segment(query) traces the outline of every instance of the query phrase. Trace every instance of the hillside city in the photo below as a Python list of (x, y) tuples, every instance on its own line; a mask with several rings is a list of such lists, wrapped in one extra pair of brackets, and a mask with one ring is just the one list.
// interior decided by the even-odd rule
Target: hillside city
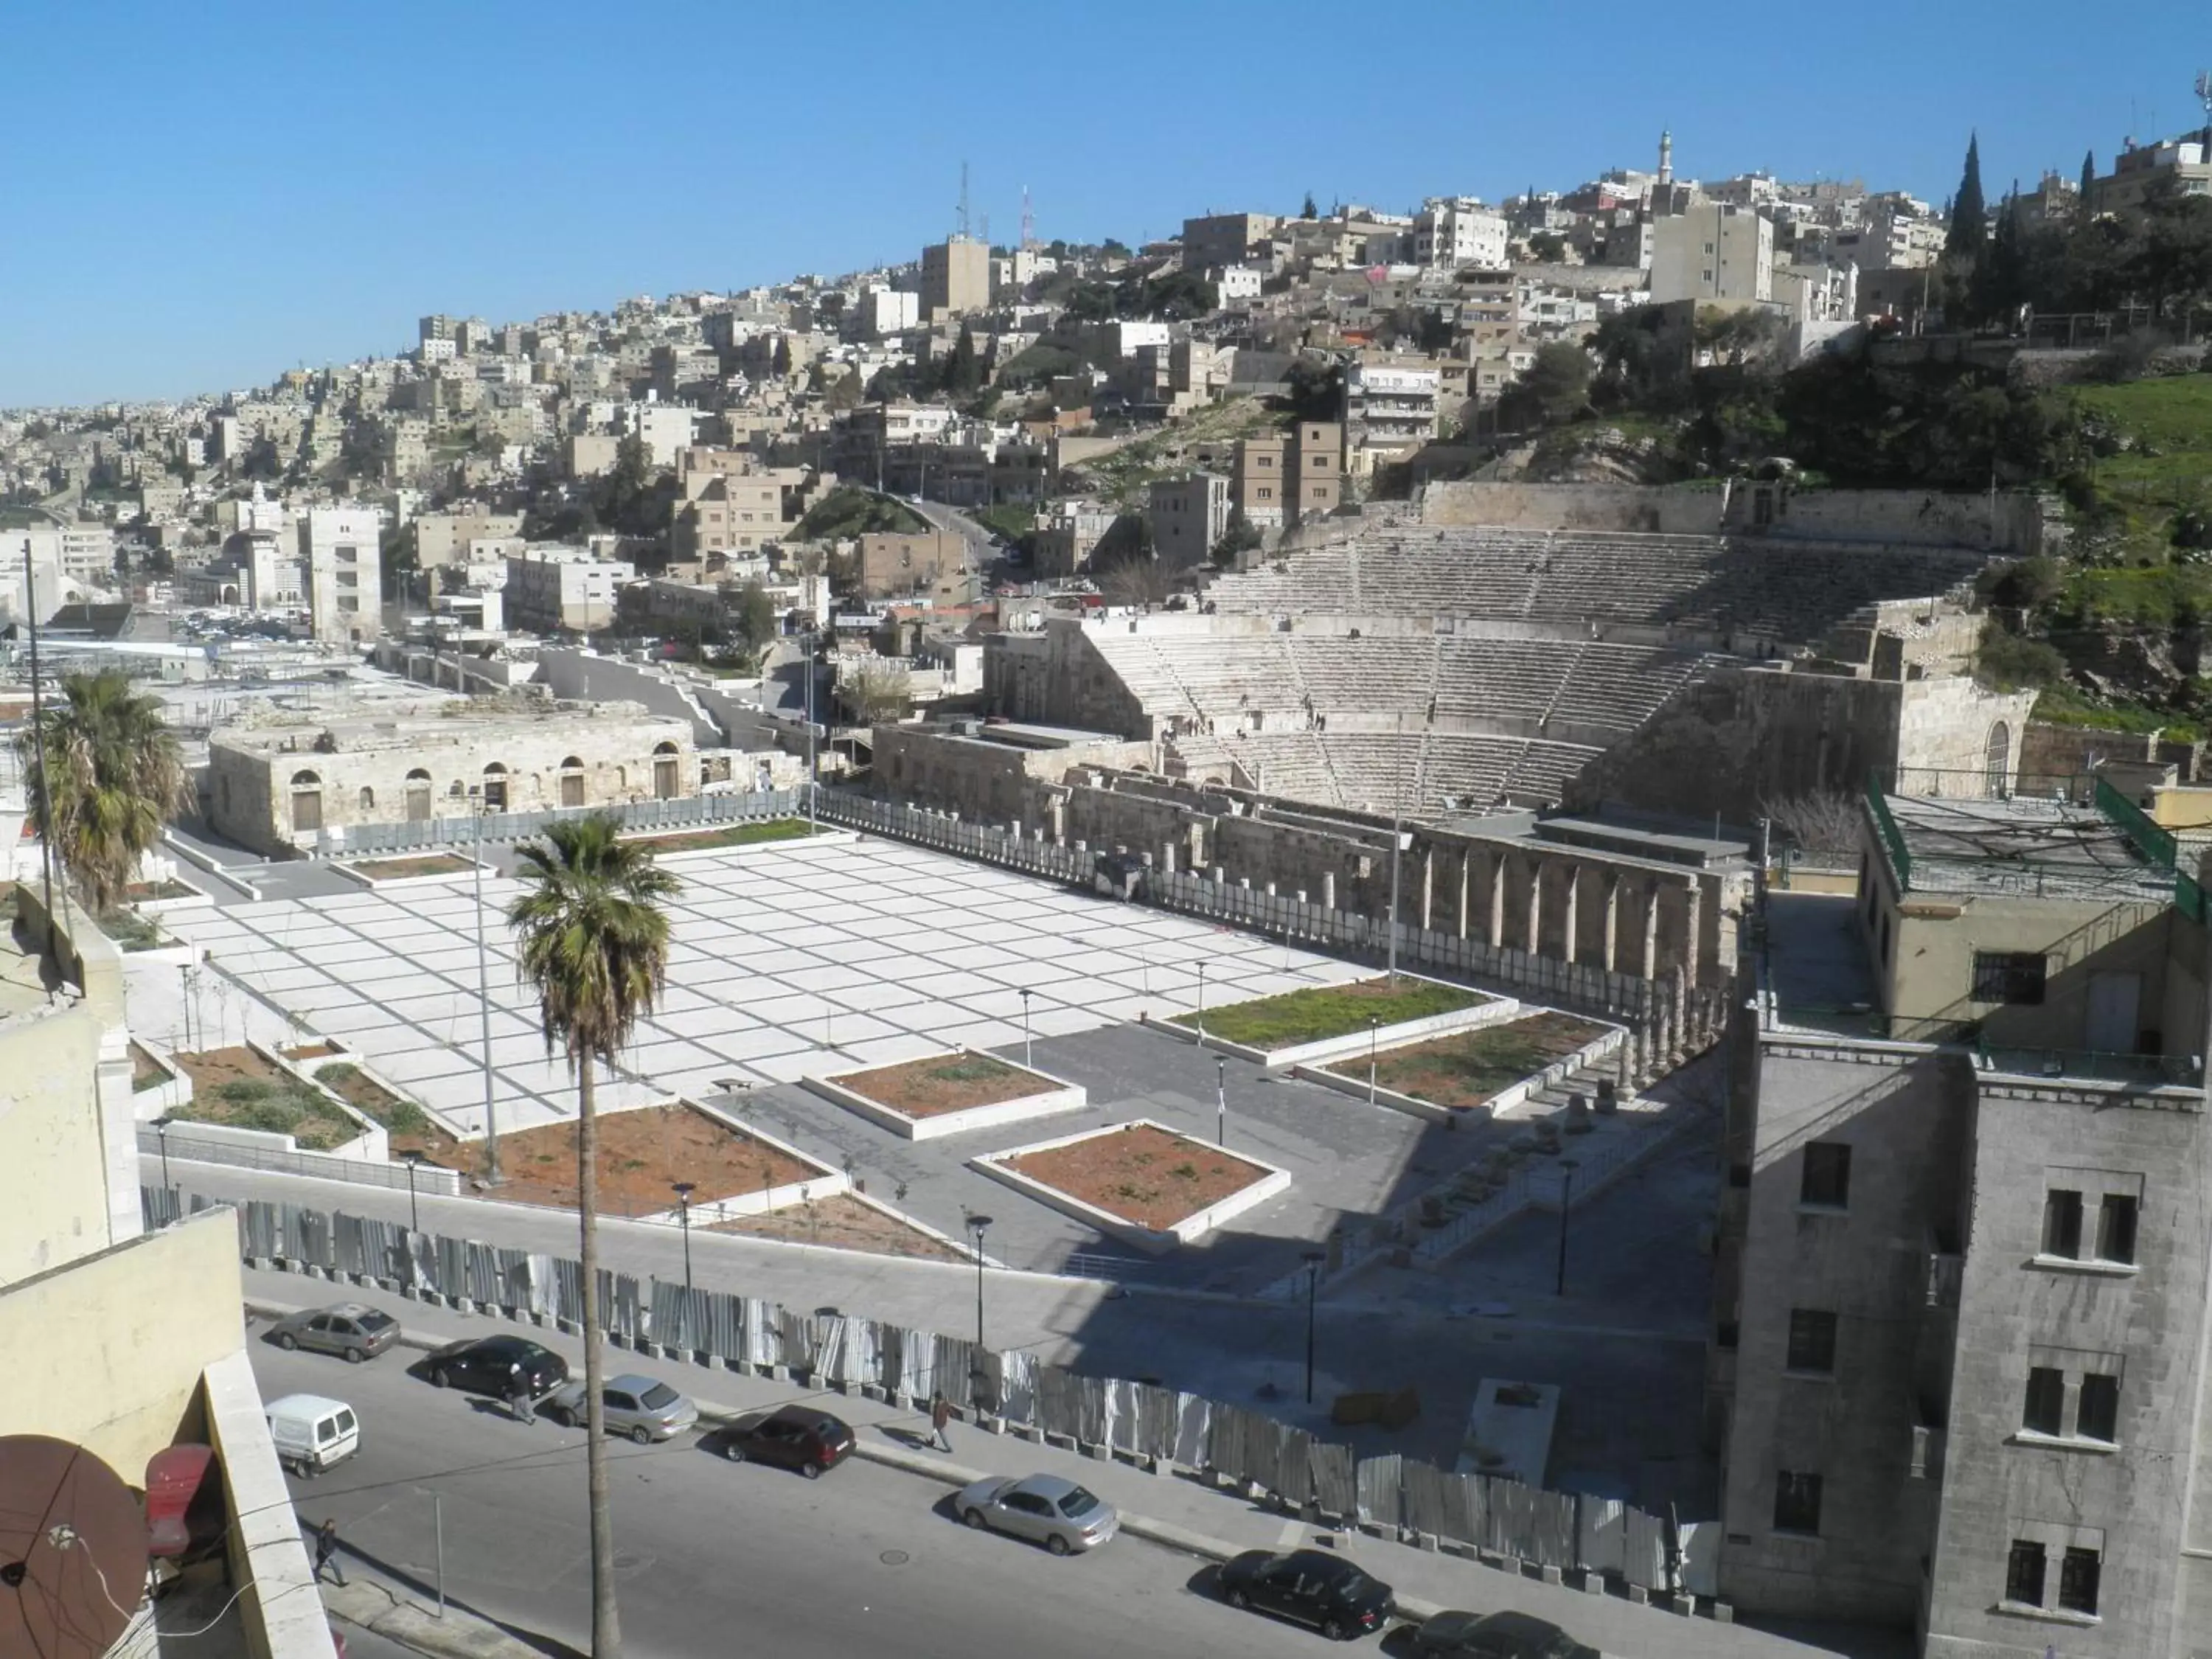
[(2212, 127), (2099, 149), (2029, 184), (1986, 179), (1974, 137), (1944, 203), (1837, 176), (1701, 178), (1674, 142), (1569, 189), (1194, 213), (1164, 240), (1069, 242), (1023, 190), (1016, 236), (994, 240), (963, 165), (948, 233), (900, 264), (515, 319), (426, 314), (404, 350), (180, 401), (0, 410), (0, 811), (13, 886), (0, 966), (0, 1351), (37, 1358), (0, 1384), (0, 1654), (477, 1659), (720, 1652), (744, 1629), (783, 1653), (1283, 1654), (1322, 1638), (1487, 1658), (2212, 1659), (2212, 1144), (2206, 1093), (2212, 834)]

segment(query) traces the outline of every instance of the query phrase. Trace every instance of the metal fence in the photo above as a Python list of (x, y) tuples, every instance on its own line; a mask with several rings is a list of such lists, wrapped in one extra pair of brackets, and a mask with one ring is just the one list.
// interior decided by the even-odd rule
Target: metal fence
[(323, 860), (400, 854), (471, 845), (478, 840), (502, 843), (536, 837), (553, 823), (609, 812), (620, 818), (625, 831), (677, 833), (803, 815), (805, 809), (804, 789), (723, 793), (592, 808), (567, 808), (349, 826), (340, 834), (325, 830), (307, 854)]
[[(1391, 1531), (1413, 1531), (1515, 1561), (1597, 1572), (1646, 1589), (1715, 1595), (1708, 1551), (1686, 1551), (1663, 1520), (1615, 1501), (1543, 1491), (1506, 1480), (1446, 1470), (1395, 1454), (1370, 1458), (1244, 1407), (1129, 1380), (1084, 1376), (1040, 1363), (1027, 1351), (994, 1354), (967, 1340), (823, 1310), (810, 1313), (760, 1299), (602, 1270), (600, 1323), (611, 1341), (754, 1371), (786, 1372), (818, 1386), (878, 1389), (894, 1400), (926, 1399), (935, 1391), (1031, 1432), (1247, 1483), (1284, 1504)], [(242, 1256), (253, 1262), (369, 1281), (416, 1296), (460, 1299), (521, 1321), (581, 1326), (581, 1274), (574, 1261), (410, 1231), (397, 1223), (257, 1200), (236, 1206)], [(141, 1188), (149, 1225), (178, 1218), (177, 1195), (161, 1188)]]

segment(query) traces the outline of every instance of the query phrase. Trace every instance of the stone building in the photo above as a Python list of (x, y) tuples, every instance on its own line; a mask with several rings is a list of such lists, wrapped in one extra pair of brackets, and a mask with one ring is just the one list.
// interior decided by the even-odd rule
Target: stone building
[(1707, 1422), (1724, 1453), (1723, 1599), (1769, 1615), (1877, 1620), (1915, 1630), (1930, 1659), (1996, 1659), (2057, 1650), (2086, 1659), (2202, 1654), (2212, 1595), (2212, 1488), (2197, 1428), (2203, 1406), (2212, 1149), (2205, 1122), (2206, 937), (2201, 889), (2174, 868), (2172, 848), (2114, 795), (2087, 809), (2048, 799), (1964, 800), (1869, 793), (1863, 806), (1857, 894), (1765, 896), (1731, 1042)]
[(238, 843), (273, 856), (339, 846), (351, 828), (493, 812), (608, 805), (698, 794), (700, 770), (690, 723), (648, 714), (637, 703), (563, 702), (480, 712), (468, 702), (453, 702), (436, 712), (386, 720), (342, 714), (280, 726), (224, 728), (210, 737), (206, 808), (213, 827)]

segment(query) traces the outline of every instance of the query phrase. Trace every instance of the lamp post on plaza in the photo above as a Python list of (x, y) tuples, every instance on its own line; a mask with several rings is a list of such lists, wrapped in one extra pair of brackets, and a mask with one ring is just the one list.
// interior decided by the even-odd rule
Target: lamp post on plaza
[(1217, 1144), (1225, 1149), (1225, 1059), (1217, 1057)]
[(1033, 1055), (1030, 1020), (1030, 1000), (1032, 993), (1029, 988), (1022, 988), (1020, 992), (1024, 1024), (1024, 1067), (1033, 1066)]
[(1371, 1106), (1376, 1103), (1376, 1048), (1379, 1032), (1379, 1018), (1370, 1015), (1368, 1019), (1370, 1038), (1368, 1088), (1368, 1103)]
[(1197, 988), (1196, 1028), (1199, 1039), (1203, 1042), (1205, 1035), (1204, 1018), (1206, 1004), (1205, 996), (1205, 964), (1202, 959), (1196, 964)]
[(1318, 1275), (1322, 1265), (1326, 1260), (1326, 1251), (1310, 1249), (1301, 1254), (1308, 1273), (1308, 1315), (1305, 1359), (1305, 1397), (1307, 1404), (1311, 1405), (1314, 1398), (1316, 1340), (1316, 1310)]
[(424, 1157), (420, 1150), (407, 1150), (400, 1155), (408, 1170), (410, 1212), (410, 1231), (420, 1232), (416, 1182), (416, 1171)]
[(467, 791), (473, 827), (472, 854), (476, 921), (476, 945), (479, 980), (480, 1023), (485, 1129), (486, 1186), (495, 1186), (501, 1183), (491, 1044), (487, 949), (483, 915), (483, 818), (485, 799), (482, 785), (471, 785)]
[(671, 1184), (678, 1200), (680, 1224), (683, 1237), (686, 1297), (693, 1290), (693, 1278), (691, 1255), (689, 1237), (689, 1206), (690, 1195), (696, 1189), (696, 1183), (687, 1181), (678, 1181)]
[(174, 1199), (174, 1190), (171, 1179), (167, 1141), (169, 1129), (175, 1118), (171, 1115), (165, 1114), (153, 1121), (153, 1127), (156, 1129), (160, 1142), (164, 1192)]

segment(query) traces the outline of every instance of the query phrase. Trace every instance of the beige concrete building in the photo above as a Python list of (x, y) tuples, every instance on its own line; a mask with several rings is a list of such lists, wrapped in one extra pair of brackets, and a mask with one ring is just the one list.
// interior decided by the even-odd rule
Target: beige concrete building
[(980, 240), (957, 235), (924, 248), (921, 258), (919, 308), (923, 321), (933, 323), (989, 308), (992, 301), (988, 245)]
[(1772, 220), (1753, 210), (1718, 204), (1699, 205), (1688, 213), (1655, 220), (1650, 280), (1651, 303), (1662, 304), (1682, 301), (1769, 301), (1773, 298), (1774, 229)]
[(690, 723), (648, 714), (634, 702), (553, 702), (538, 708), (483, 710), (467, 702), (453, 702), (439, 710), (396, 720), (367, 718), (335, 709), (328, 718), (295, 717), (289, 725), (220, 729), (210, 743), (210, 817), (216, 830), (242, 845), (271, 855), (341, 846), (349, 828), (496, 812), (608, 805), (697, 794), (699, 769)]
[(858, 538), (859, 586), (864, 599), (882, 599), (925, 592), (959, 577), (965, 570), (966, 543), (957, 532), (933, 531), (917, 533), (869, 532)]
[(1280, 434), (1238, 441), (1231, 480), (1231, 509), (1243, 521), (1259, 528), (1289, 528), (1306, 519), (1327, 515), (1341, 503), (1344, 465), (1344, 428), (1340, 423), (1301, 422)]
[(475, 541), (520, 538), (523, 532), (524, 514), (498, 513), (471, 504), (447, 510), (422, 513), (415, 515), (409, 526), (413, 535), (418, 566), (426, 569), (447, 564), (468, 562), (469, 545)]
[(2054, 1650), (2084, 1659), (2179, 1659), (2203, 1652), (2212, 1584), (2212, 1443), (2203, 1441), (2212, 1146), (2205, 1127), (2206, 935), (2201, 890), (2124, 799), (2081, 809), (2054, 802), (1868, 794), (1856, 895), (1769, 894), (1731, 1048), (1707, 1422), (1724, 1457), (1723, 1599), (1765, 1614), (1884, 1621), (1914, 1632), (1929, 1659), (2004, 1659)]
[(1238, 265), (1267, 255), (1269, 239), (1283, 221), (1275, 215), (1241, 213), (1186, 218), (1182, 225), (1183, 269), (1198, 272), (1218, 266)]
[(1157, 481), (1150, 487), (1149, 514), (1156, 561), (1164, 569), (1186, 569), (1206, 562), (1229, 527), (1231, 507), (1229, 481), (1214, 473), (1196, 472), (1180, 478)]
[(313, 634), (318, 641), (353, 646), (371, 642), (380, 635), (382, 590), (380, 539), (383, 516), (379, 509), (349, 506), (311, 508), (298, 522), (301, 562), (304, 571)]
[(532, 546), (507, 558), (504, 605), (511, 625), (538, 633), (600, 631), (612, 625), (620, 588), (635, 576), (635, 566), (626, 561), (598, 558), (583, 549), (562, 546)]

